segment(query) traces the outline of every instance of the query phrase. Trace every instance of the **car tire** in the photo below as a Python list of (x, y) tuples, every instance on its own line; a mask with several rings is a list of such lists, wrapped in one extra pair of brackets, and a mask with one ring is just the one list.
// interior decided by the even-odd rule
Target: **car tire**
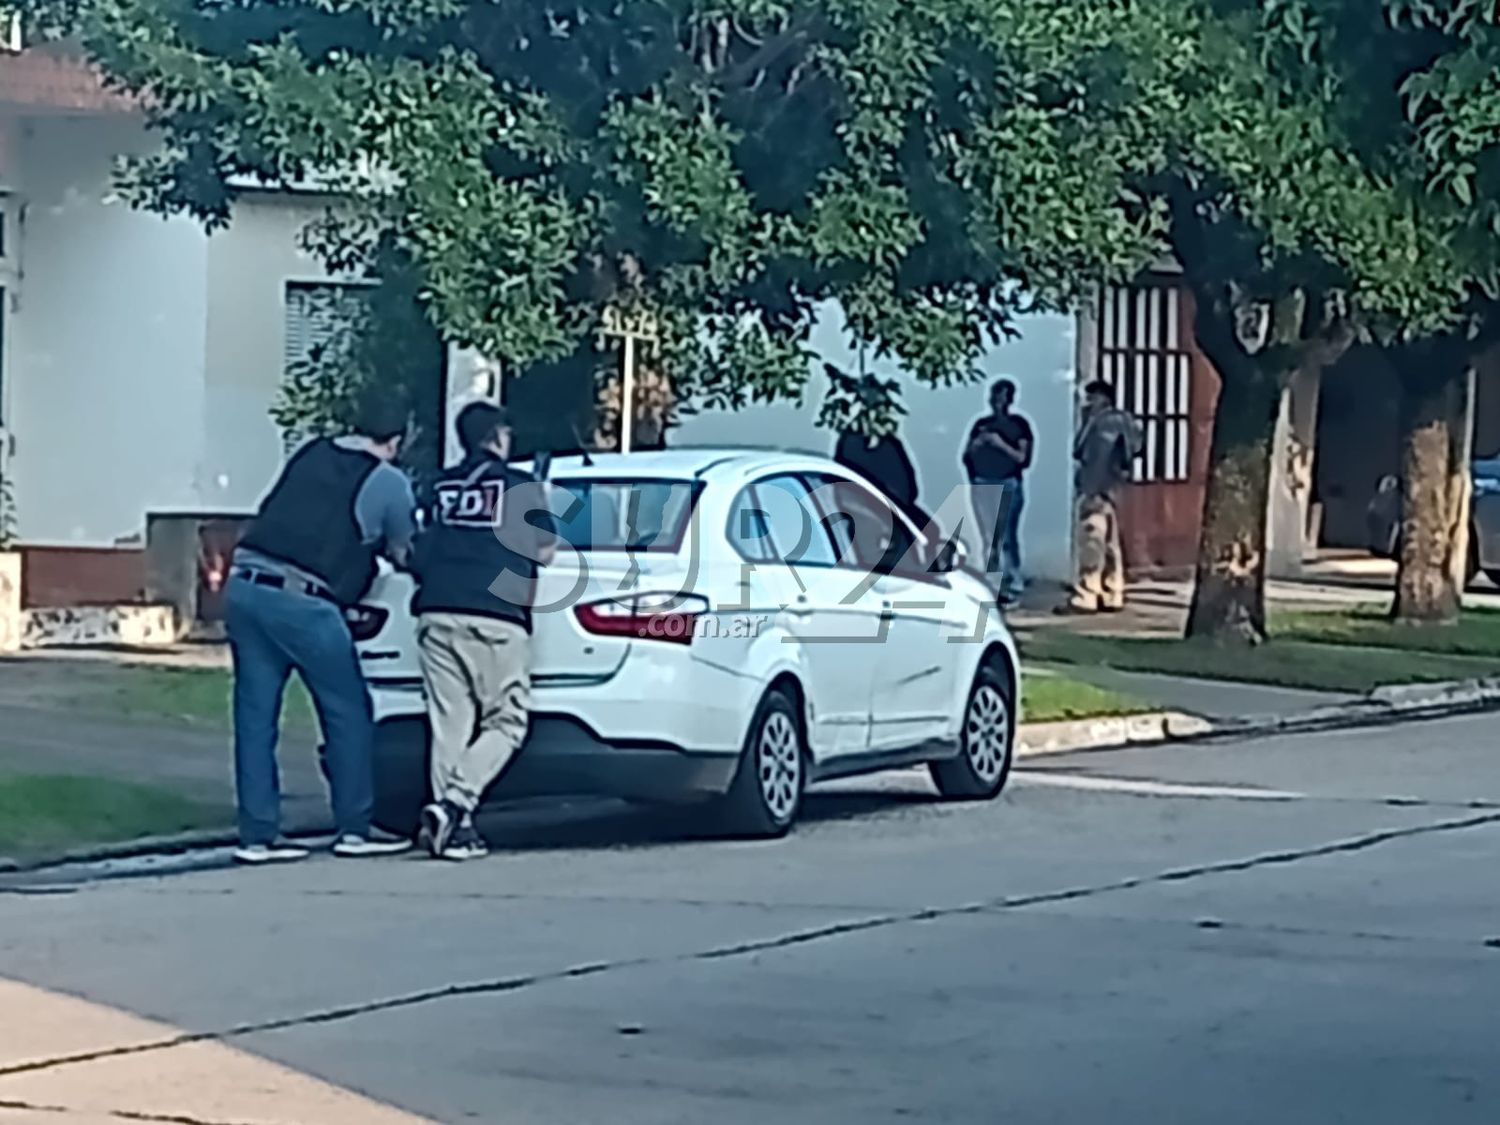
[(429, 778), (430, 732), (425, 720), (413, 718), (387, 721), (376, 728), (373, 764), (374, 784), (374, 802), (373, 821), (377, 827), (404, 837), (413, 837), (418, 830), (421, 811), (429, 799), (430, 783)]
[(799, 814), (807, 782), (807, 761), (801, 709), (786, 692), (773, 688), (762, 700), (751, 722), (736, 774), (725, 797), (714, 807), (714, 833), (737, 838), (778, 838), (787, 834)]
[(940, 794), (949, 800), (980, 801), (993, 799), (1001, 793), (1008, 779), (1013, 761), (1015, 736), (1014, 695), (1008, 677), (992, 664), (985, 664), (978, 671), (966, 703), (960, 735), (960, 752), (957, 757), (929, 763), (929, 771)]

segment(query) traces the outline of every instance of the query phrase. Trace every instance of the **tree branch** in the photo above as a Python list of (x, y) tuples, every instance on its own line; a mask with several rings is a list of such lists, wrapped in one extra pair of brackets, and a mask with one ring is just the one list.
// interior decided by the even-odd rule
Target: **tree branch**
[(789, 53), (803, 46), (811, 37), (814, 27), (814, 21), (808, 17), (793, 23), (766, 41), (748, 56), (732, 66), (720, 71), (714, 78), (714, 83), (721, 88), (735, 88), (759, 80), (763, 73), (778, 63)]

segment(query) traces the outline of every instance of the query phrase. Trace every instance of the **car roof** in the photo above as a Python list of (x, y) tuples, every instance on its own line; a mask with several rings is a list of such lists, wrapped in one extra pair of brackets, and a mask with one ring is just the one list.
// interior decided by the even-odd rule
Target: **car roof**
[(680, 480), (697, 478), (758, 476), (767, 471), (829, 468), (835, 465), (827, 456), (802, 451), (726, 446), (676, 447), (666, 450), (629, 453), (591, 453), (586, 464), (582, 455), (574, 454), (555, 458), (549, 474), (552, 479), (579, 478), (669, 479)]

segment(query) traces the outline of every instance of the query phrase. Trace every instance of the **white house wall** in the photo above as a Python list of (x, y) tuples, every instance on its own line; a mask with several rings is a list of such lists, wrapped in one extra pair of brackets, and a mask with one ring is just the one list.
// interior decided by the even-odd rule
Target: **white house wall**
[(203, 510), (237, 512), (253, 508), (278, 472), (283, 458), (281, 437), (268, 412), (277, 394), (284, 369), (285, 289), (289, 282), (321, 282), (329, 279), (320, 262), (301, 249), (301, 235), (307, 224), (323, 214), (323, 206), (313, 197), (266, 195), (247, 195), (237, 204), (231, 226), (211, 236), (208, 252), (206, 363), (202, 423), (204, 450), (196, 481), (197, 503)]
[[(964, 512), (964, 477), (960, 462), (961, 447), (973, 420), (987, 409), (987, 386), (1000, 377), (1014, 378), (1019, 387), (1018, 410), (1029, 418), (1037, 435), (1036, 459), (1027, 479), (1028, 496), (1023, 518), (1022, 543), (1026, 571), (1034, 577), (1064, 579), (1070, 570), (1073, 491), (1071, 445), (1075, 403), (1076, 329), (1072, 317), (1038, 315), (1022, 318), (1020, 337), (988, 352), (981, 364), (982, 382), (934, 389), (905, 377), (902, 433), (917, 469), (922, 504), (950, 528)], [(752, 406), (737, 412), (708, 412), (686, 417), (671, 438), (673, 445), (730, 444), (831, 452), (835, 437), (815, 424), (828, 384), (818, 365), (802, 402)], [(849, 369), (857, 368), (857, 357), (848, 344), (839, 312), (831, 307), (814, 330), (814, 346), (824, 360)], [(887, 378), (902, 374), (896, 363), (870, 361), (867, 368)]]
[(145, 508), (177, 508), (195, 503), (194, 473), (202, 438), (207, 243), (198, 226), (186, 219), (167, 220), (133, 211), (110, 190), (113, 159), (143, 144), (141, 128), (125, 118), (45, 118), (21, 128), (16, 173), (8, 178), (25, 202), (24, 221), (17, 229), (21, 250), (19, 293), (6, 326), (17, 525), (22, 538), (32, 542), (105, 544), (140, 532)]
[(255, 506), (283, 459), (279, 434), (268, 414), (282, 377), (286, 284), (328, 280), (320, 264), (300, 249), (300, 232), (322, 211), (316, 199), (254, 194), (238, 203), (232, 225), (210, 237), (190, 218), (169, 219), (132, 210), (110, 190), (114, 159), (149, 143), (140, 125), (128, 118), (40, 118), (18, 130), (5, 184), (25, 203), (24, 223), (12, 229), (20, 248), (19, 294), (6, 323), (7, 426), (16, 439), (12, 473), (20, 538), (33, 544), (105, 545), (142, 533), (147, 511), (240, 512)]

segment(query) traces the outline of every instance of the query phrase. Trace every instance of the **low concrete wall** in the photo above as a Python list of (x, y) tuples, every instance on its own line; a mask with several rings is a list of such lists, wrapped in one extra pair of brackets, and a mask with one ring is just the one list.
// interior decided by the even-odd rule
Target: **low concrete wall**
[(24, 608), (47, 608), (77, 606), (104, 606), (144, 601), (145, 577), (145, 552), (139, 547), (112, 548), (64, 547), (22, 545), (19, 549), (22, 561), (22, 595)]
[(22, 625), (20, 645), (24, 648), (95, 647), (146, 647), (171, 646), (178, 638), (176, 614), (170, 605), (122, 605), (118, 606), (41, 608), (21, 611)]
[(23, 630), (21, 599), (21, 560), (19, 554), (12, 552), (0, 552), (0, 653), (13, 652), (20, 648)]

